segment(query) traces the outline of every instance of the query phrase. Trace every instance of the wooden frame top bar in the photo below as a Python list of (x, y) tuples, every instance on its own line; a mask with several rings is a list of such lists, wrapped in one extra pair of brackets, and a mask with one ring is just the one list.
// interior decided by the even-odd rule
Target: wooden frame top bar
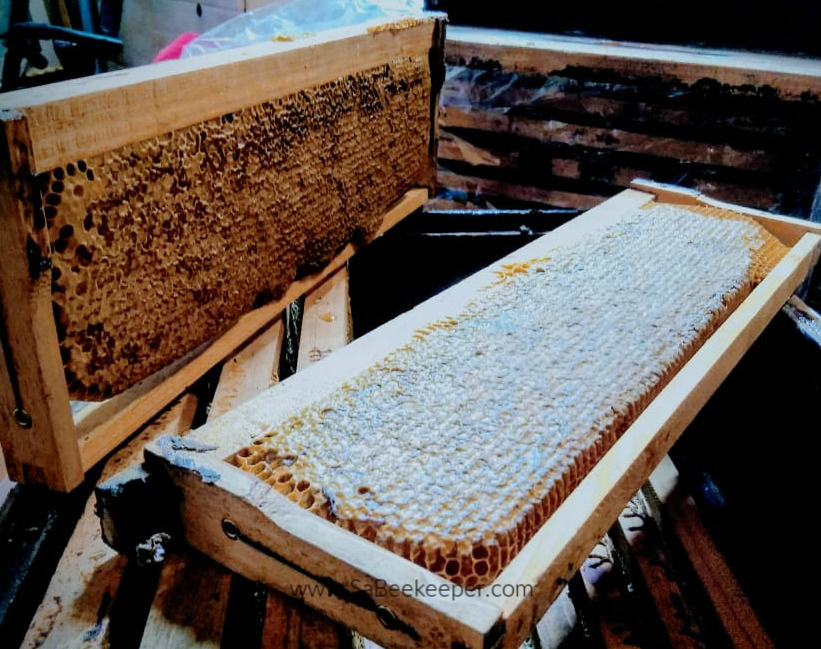
[(548, 73), (560, 70), (570, 65), (621, 70), (627, 73), (671, 76), (690, 84), (708, 78), (735, 85), (771, 86), (784, 98), (796, 99), (805, 94), (821, 95), (821, 60), (788, 56), (668, 45), (621, 42), (600, 39), (463, 27), (449, 27), (446, 50), (446, 61), (453, 66), (474, 58), (497, 62), (508, 70), (529, 73)]
[(330, 31), (289, 42), (272, 41), (195, 57), (149, 65), (0, 95), (0, 111), (15, 109), (26, 115), (32, 143), (31, 169), (36, 173), (51, 170), (63, 164), (146, 139), (257, 104), (261, 96), (270, 100), (353, 73), (381, 65), (394, 57), (416, 56), (430, 52), (440, 14), (415, 18), (416, 24), (399, 23), (394, 30), (389, 24), (377, 26), (367, 24)]

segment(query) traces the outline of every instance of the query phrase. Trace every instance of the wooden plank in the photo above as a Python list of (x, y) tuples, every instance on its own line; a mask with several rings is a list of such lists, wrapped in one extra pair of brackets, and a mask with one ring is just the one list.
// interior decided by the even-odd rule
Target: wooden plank
[(550, 35), (464, 27), (449, 27), (445, 60), (454, 66), (475, 59), (494, 62), (511, 71), (546, 73), (562, 70), (570, 65), (598, 69), (605, 68), (631, 75), (675, 78), (691, 84), (705, 78), (711, 78), (725, 84), (738, 85), (768, 86), (775, 89), (784, 99), (797, 99), (806, 93), (821, 95), (821, 60), (796, 57), (688, 47), (626, 43), (579, 37)]
[[(295, 281), (282, 298), (253, 311), (242, 317), (235, 326), (177, 368), (175, 372), (163, 377), (146, 392), (142, 391), (134, 398), (128, 397), (117, 402), (117, 412), (94, 424), (78, 422), (79, 445), (84, 467), (87, 470), (103, 457), (109, 448), (113, 448), (200, 377), (209, 369), (232, 353), (246, 340), (278, 317), (286, 305), (313, 288), (344, 265), (359, 248), (353, 244), (347, 244), (324, 269)], [(385, 214), (382, 225), (376, 236), (380, 236), (413, 211), (423, 205), (429, 193), (424, 189), (414, 189), (409, 192)]]
[(0, 368), (0, 439), (4, 449), (6, 466), (12, 480), (40, 482), (65, 492), (82, 482), (83, 468), (74, 430), (50, 296), (51, 282), (48, 235), (36, 191), (32, 184), (30, 158), (30, 138), (26, 121), (20, 114), (0, 111), (0, 219), (0, 255), (3, 261), (0, 276), (0, 337), (3, 341)]
[[(541, 143), (535, 144), (532, 151), (518, 147), (513, 143), (503, 149), (499, 147), (493, 148), (471, 142), (469, 136), (482, 134), (473, 130), (461, 137), (441, 128), (438, 146), (438, 157), (443, 167), (448, 167), (448, 162), (465, 163), (476, 167), (475, 175), (494, 180), (498, 170), (517, 169), (531, 178), (534, 170), (534, 158), (538, 160), (543, 171), (540, 175), (541, 182), (550, 182), (550, 178), (560, 178), (593, 183), (607, 183), (619, 188), (629, 188), (634, 179), (650, 179), (654, 174), (653, 168), (659, 166), (651, 159), (646, 160), (646, 168), (626, 167), (619, 163), (602, 161), (592, 165), (585, 165), (583, 161), (540, 151)], [(693, 167), (690, 171), (693, 186), (701, 193), (716, 199), (736, 203), (742, 201), (753, 208), (768, 209), (777, 207), (780, 202), (779, 192), (761, 184), (769, 179), (757, 176), (747, 184), (718, 180), (711, 175), (709, 179), (698, 177), (699, 169)], [(612, 153), (620, 153), (617, 146)]]
[(6, 94), (0, 97), (0, 108), (17, 108), (29, 118), (33, 144), (32, 170), (37, 173), (235, 111), (380, 65), (393, 58), (424, 54), (431, 49), (436, 20), (427, 17), (404, 29), (370, 29), (371, 25), (349, 27), (288, 42), (268, 42), (206, 55), (124, 70)]
[(679, 487), (677, 469), (669, 457), (665, 456), (649, 477), (649, 485), (652, 490), (650, 497), (657, 499), (662, 509), (656, 508), (657, 522), (665, 532), (672, 534), (683, 547), (721, 622), (735, 649), (767, 649), (775, 646), (761, 623), (729, 566), (701, 521), (694, 500)]
[(594, 207), (605, 201), (607, 197), (539, 188), (485, 178), (460, 175), (440, 168), (437, 174), (437, 184), (440, 189), (444, 188), (458, 190), (468, 193), (472, 198), (481, 196), (485, 198), (502, 197), (533, 203), (584, 210)]
[(197, 647), (219, 649), (228, 598), (231, 576), (225, 569), (206, 557), (195, 553), (168, 557), (164, 562), (158, 588), (149, 615), (140, 647), (146, 649)]
[(439, 125), (444, 129), (461, 128), (507, 134), (540, 142), (585, 147), (599, 150), (616, 151), (683, 160), (701, 164), (718, 165), (755, 171), (770, 171), (772, 166), (771, 157), (765, 150), (743, 150), (727, 145), (719, 145), (681, 139), (673, 137), (662, 137), (618, 129), (595, 127), (552, 120), (541, 120), (509, 115), (500, 111), (484, 110), (474, 107), (467, 109), (456, 106), (442, 108)]
[[(196, 555), (174, 555), (163, 565), (157, 590), (145, 628), (141, 646), (146, 649), (194, 647), (219, 647), (227, 611), (232, 578), (229, 572), (209, 559)], [(277, 381), (277, 373), (283, 339), (283, 322), (279, 318), (224, 363), (208, 416), (212, 419), (265, 390)]]
[[(60, 648), (72, 646), (106, 647), (110, 640), (111, 610), (127, 560), (107, 546), (100, 537), (100, 522), (94, 510), (95, 502), (93, 496), (88, 502), (60, 559), (50, 583), (22, 644), (22, 648)], [(103, 480), (126, 468), (142, 461), (143, 448), (150, 441), (167, 434), (182, 435), (189, 429), (197, 406), (196, 397), (186, 395), (175, 404), (107, 462), (102, 474)]]
[[(437, 151), (439, 160), (446, 166), (448, 161), (462, 162), (477, 167), (485, 168), (485, 175), (491, 174), (494, 168), (507, 169), (526, 169), (531, 162), (525, 151), (511, 143), (503, 149), (473, 143), (465, 137), (461, 137), (444, 129), (440, 129)], [(581, 178), (580, 161), (566, 157), (549, 157), (550, 173), (544, 175), (577, 180)], [(549, 162), (545, 156), (545, 162)]]
[[(352, 325), (349, 298), (348, 268), (342, 267), (306, 296), (299, 342), (297, 371), (301, 371), (323, 359), (335, 350), (347, 345), (352, 338)], [(276, 591), (270, 591), (267, 599), (263, 635), (262, 649), (281, 649), (283, 642), (296, 641), (294, 646), (307, 649), (337, 649), (351, 643), (342, 639), (350, 634), (337, 623), (317, 612), (301, 605)]]
[[(496, 580), (496, 584), (533, 584), (533, 595), (508, 597), (502, 603), (509, 629), (528, 629), (541, 615), (558, 590), (557, 579), (568, 579), (593, 546), (617, 517), (623, 505), (648, 478), (652, 470), (664, 457), (674, 442), (808, 272), (821, 237), (807, 233), (800, 241), (705, 343), (653, 401), (543, 526)], [(522, 636), (520, 630), (506, 635), (505, 646), (513, 649)]]
[(342, 268), (306, 296), (301, 330), (297, 364), (297, 372), (321, 360), (337, 349), (349, 343), (352, 338), (352, 323), (350, 314), (348, 273), (346, 268)]
[(437, 146), (437, 159), (465, 162), (474, 166), (505, 167), (514, 167), (517, 152), (503, 153), (496, 152), (485, 146), (478, 146), (459, 136), (444, 129), (440, 128)]
[(238, 353), (227, 359), (222, 368), (219, 381), (213, 398), (211, 402), (208, 415), (209, 419), (217, 417), (266, 389), (278, 381), (278, 367), (283, 341), (284, 331), (282, 321), (278, 319), (245, 345)]
[(655, 607), (655, 617), (661, 621), (667, 635), (667, 641), (672, 649), (704, 649), (705, 645), (702, 624), (695, 609), (684, 593), (676, 577), (677, 572), (671, 561), (644, 495), (640, 490), (630, 501), (619, 517), (618, 523)]
[[(551, 93), (532, 97), (533, 102), (527, 108), (537, 115), (574, 114), (586, 123), (604, 125), (617, 122), (630, 130), (645, 130), (688, 133), (692, 139), (699, 140), (706, 135), (716, 139), (717, 132), (726, 133), (726, 139), (745, 140), (764, 137), (770, 145), (776, 144), (779, 149), (789, 142), (805, 135), (811, 138), (810, 125), (796, 119), (790, 110), (795, 105), (785, 102), (769, 103), (761, 98), (756, 102), (750, 97), (725, 97), (721, 105), (698, 102), (699, 91), (695, 87), (682, 96), (680, 84), (671, 81), (645, 86), (647, 80), (621, 76), (626, 85), (596, 79), (596, 71), (571, 69), (551, 76)], [(481, 87), (493, 88), (502, 81), (514, 81), (515, 73), (501, 69), (498, 73), (472, 79), (476, 70), (466, 67), (464, 73), (457, 72), (446, 80), (442, 93), (442, 105), (470, 106), (470, 98)], [(521, 105), (522, 99), (515, 84), (509, 91), (481, 103), (486, 108), (511, 108), (505, 104)], [(759, 102), (761, 113), (748, 120), (739, 121), (731, 106), (748, 105)], [(652, 93), (653, 101), (641, 101), (634, 95), (643, 91)], [(687, 104), (698, 103), (698, 110), (679, 107), (680, 103)], [(531, 98), (531, 93), (524, 89), (524, 98)], [(812, 113), (811, 105), (805, 105), (807, 114)], [(660, 89), (664, 91), (662, 97), (656, 96)]]

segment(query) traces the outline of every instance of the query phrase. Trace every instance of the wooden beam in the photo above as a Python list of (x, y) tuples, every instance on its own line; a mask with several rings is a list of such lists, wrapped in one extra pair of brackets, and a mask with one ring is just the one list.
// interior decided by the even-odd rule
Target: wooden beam
[(474, 60), (489, 61), (515, 72), (549, 74), (571, 66), (613, 70), (629, 75), (673, 78), (691, 84), (705, 78), (714, 79), (721, 83), (739, 86), (749, 84), (756, 87), (768, 86), (775, 89), (782, 98), (793, 100), (807, 94), (821, 96), (821, 61), (806, 58), (676, 46), (617, 42), (588, 38), (462, 27), (449, 27), (445, 59), (449, 65), (463, 65)]
[(407, 28), (372, 29), (372, 25), (349, 27), (287, 42), (267, 42), (206, 55), (134, 68), (0, 95), (0, 108), (15, 108), (26, 114), (30, 124), (33, 147), (31, 169), (37, 173), (232, 112), (336, 79), (352, 73), (383, 65), (392, 58), (425, 54), (432, 48), (436, 19), (426, 18)]
[(160, 580), (145, 627), (140, 646), (141, 649), (161, 649), (186, 648), (219, 649), (226, 612), (231, 576), (224, 568), (205, 556), (199, 554), (171, 555), (164, 560)]
[[(509, 189), (512, 196), (525, 194), (523, 187), (497, 180), (498, 176), (511, 177), (513, 170), (519, 171), (535, 185), (545, 186), (555, 178), (602, 184), (606, 183), (619, 188), (628, 188), (635, 179), (650, 179), (654, 174), (655, 162), (651, 159), (636, 162), (633, 166), (625, 166), (617, 159), (621, 150), (617, 147), (608, 153), (617, 157), (608, 162), (602, 161), (592, 166), (584, 164), (584, 155), (578, 151), (550, 152), (543, 148), (551, 144), (534, 140), (523, 149), (521, 140), (492, 147), (474, 142), (482, 140), (484, 131), (463, 132), (459, 136), (441, 128), (438, 146), (438, 158), (443, 168), (447, 168), (453, 162), (471, 165), (470, 176), (481, 177), (485, 183), (492, 181), (502, 183), (495, 188), (498, 194)], [(768, 209), (778, 204), (780, 200), (778, 192), (765, 184), (773, 179), (755, 173), (744, 184), (717, 179), (709, 170), (693, 166), (690, 172), (693, 185), (700, 193), (732, 203), (744, 202), (753, 208)], [(537, 179), (533, 179), (534, 159), (539, 160), (541, 165)], [(440, 186), (446, 181), (458, 183), (460, 181), (441, 175)], [(651, 152), (653, 137), (647, 135), (647, 152)], [(706, 160), (714, 155), (706, 152), (702, 157)], [(710, 146), (705, 144), (701, 147), (706, 151)], [(574, 159), (569, 155), (578, 155), (581, 159)]]
[(771, 156), (762, 149), (744, 150), (728, 145), (718, 145), (666, 136), (657, 136), (611, 128), (597, 127), (554, 120), (542, 120), (510, 115), (500, 111), (485, 110), (474, 107), (468, 109), (457, 106), (445, 106), (440, 114), (440, 126), (445, 129), (462, 128), (505, 134), (539, 142), (584, 147), (605, 151), (615, 151), (682, 160), (700, 164), (717, 165), (760, 172), (770, 171), (772, 167)]
[(26, 118), (18, 113), (3, 111), (0, 115), (0, 253), (3, 262), (0, 277), (0, 307), (2, 350), (0, 365), (0, 438), (4, 449), (6, 466), (12, 480), (43, 483), (64, 491), (70, 490), (83, 480), (83, 466), (76, 440), (51, 300), (51, 274), (48, 232), (32, 176), (30, 135)]
[(211, 403), (208, 416), (209, 420), (217, 417), (265, 390), (278, 381), (278, 367), (283, 343), (284, 331), (281, 319), (277, 319), (271, 326), (261, 332), (234, 355), (224, 362), (215, 393)]
[(683, 547), (734, 648), (739, 649), (772, 649), (775, 645), (762, 625), (728, 564), (702, 523), (693, 498), (682, 491), (678, 479), (678, 472), (670, 457), (664, 457), (649, 477), (650, 497), (658, 502), (655, 514), (662, 530), (671, 534)]
[(347, 345), (352, 340), (352, 325), (350, 309), (348, 272), (346, 268), (341, 268), (306, 296), (300, 336), (297, 364), (297, 371), (304, 369), (326, 357), (335, 350)]
[(466, 176), (448, 171), (441, 167), (437, 173), (437, 185), (441, 188), (453, 189), (465, 192), (471, 197), (483, 197), (492, 201), (493, 197), (503, 197), (521, 201), (582, 210), (590, 209), (604, 202), (607, 197), (541, 188), (474, 176)]

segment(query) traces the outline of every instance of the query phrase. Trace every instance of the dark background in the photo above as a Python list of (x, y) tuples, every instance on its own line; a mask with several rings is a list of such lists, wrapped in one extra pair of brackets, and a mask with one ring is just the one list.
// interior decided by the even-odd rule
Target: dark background
[(469, 0), (427, 0), (428, 8), (448, 12), (451, 24), (577, 35), (611, 39), (658, 43), (665, 43), (821, 56), (821, 2), (810, 0), (636, 0), (629, 2), (594, 0), (579, 0), (572, 2), (528, 2), (520, 0), (508, 0), (504, 2), (476, 2)]

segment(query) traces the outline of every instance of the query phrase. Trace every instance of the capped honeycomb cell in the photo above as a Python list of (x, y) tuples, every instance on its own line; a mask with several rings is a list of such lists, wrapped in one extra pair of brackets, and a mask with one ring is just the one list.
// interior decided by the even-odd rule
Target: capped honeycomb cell
[(718, 210), (654, 205), (642, 208), (580, 240), (548, 251), (544, 257), (497, 267), (496, 276), (464, 309), (418, 330), (385, 357), (272, 429), (233, 456), (232, 461), (315, 513), (457, 583), (473, 588), (491, 583), (698, 348), (786, 253), (786, 248), (753, 220)]

